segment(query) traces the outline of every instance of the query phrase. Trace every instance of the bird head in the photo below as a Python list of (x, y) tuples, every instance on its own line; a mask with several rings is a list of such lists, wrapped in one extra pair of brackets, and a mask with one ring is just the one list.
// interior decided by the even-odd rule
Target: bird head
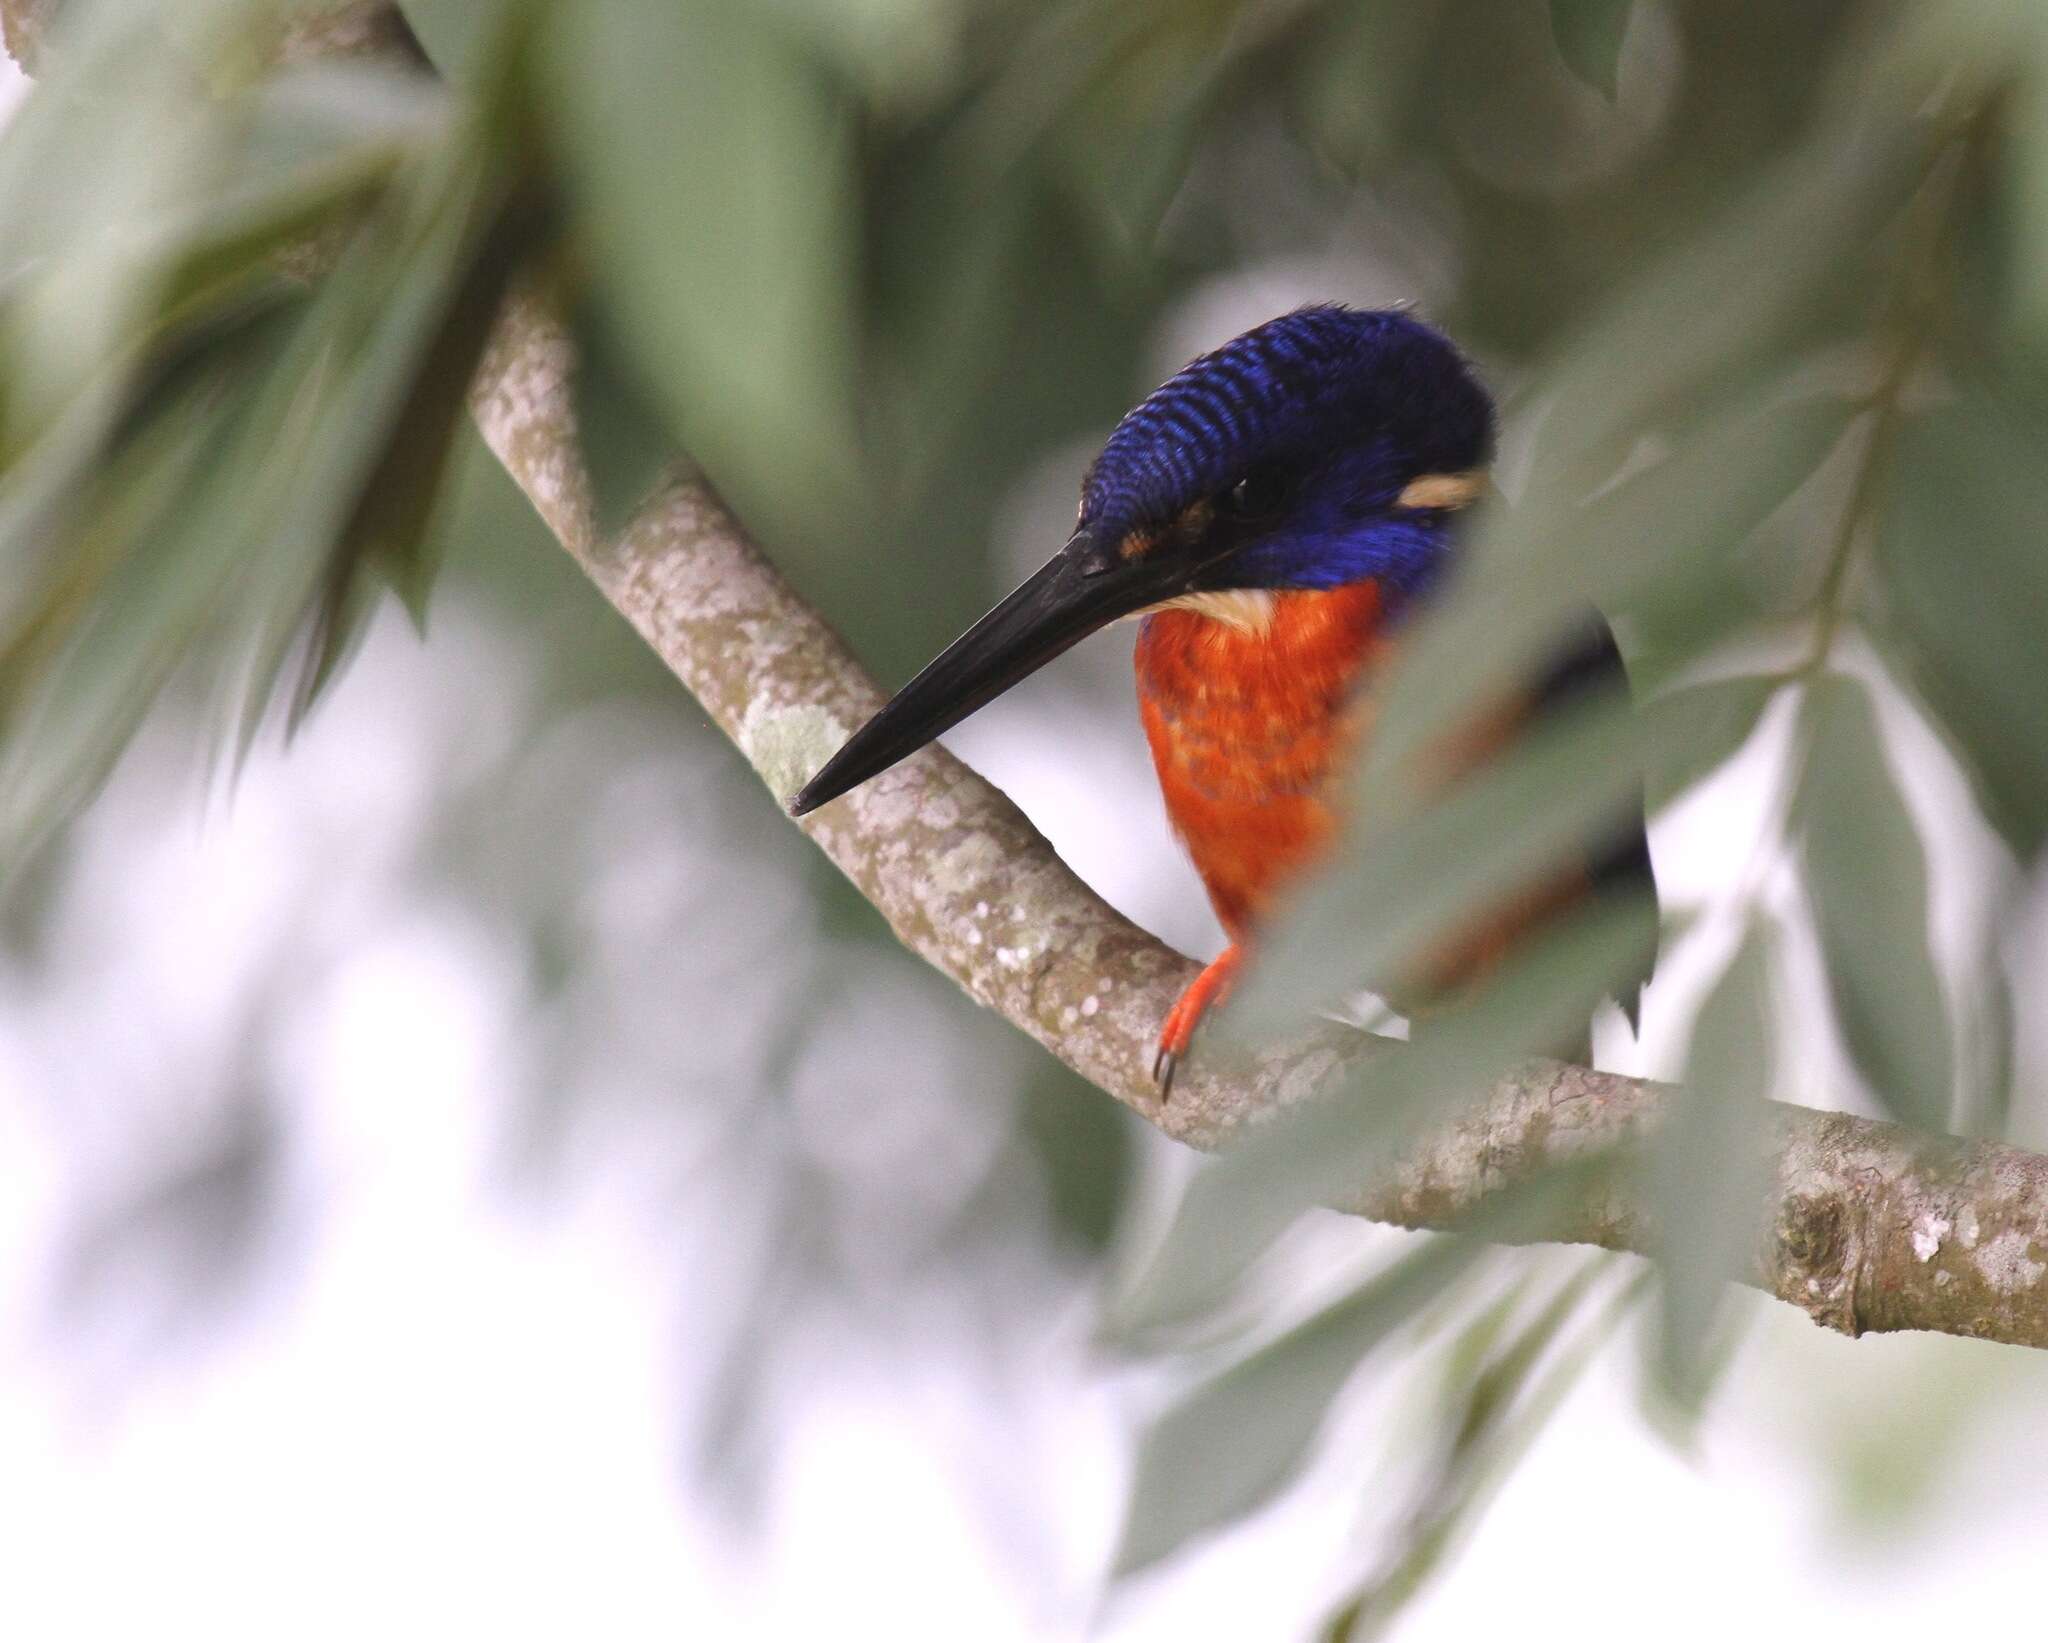
[(1283, 590), (1328, 589), (1368, 579), (1379, 580), (1390, 614), (1428, 587), (1445, 566), (1456, 512), (1477, 498), (1493, 445), (1493, 404), (1450, 342), (1407, 313), (1315, 306), (1281, 316), (1194, 360), (1124, 417), (1086, 473), (1075, 532), (1057, 554), (927, 666), (846, 743), (790, 803), (802, 815), (897, 763), (1094, 631), (1124, 616), (1182, 605), (1254, 626), (1260, 599)]

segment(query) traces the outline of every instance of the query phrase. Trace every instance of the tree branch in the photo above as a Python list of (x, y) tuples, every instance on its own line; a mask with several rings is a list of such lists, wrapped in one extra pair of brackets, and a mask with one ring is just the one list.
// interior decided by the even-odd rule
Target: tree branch
[[(1248, 1124), (1327, 1087), (1366, 1056), (1402, 1054), (1398, 1046), (1335, 1026), (1236, 1060), (1217, 1053), (1185, 1069), (1170, 1106), (1161, 1106), (1147, 1074), (1155, 1031), (1196, 966), (1117, 914), (1072, 874), (1011, 801), (941, 749), (931, 748), (800, 824), (912, 949), (1098, 1086), (1178, 1140), (1211, 1148)], [(662, 487), (620, 535), (600, 540), (571, 404), (572, 349), (564, 330), (528, 297), (505, 313), (472, 393), (482, 435), (560, 540), (745, 755), (780, 804), (884, 698), (839, 638), (788, 586), (705, 485), (680, 474)], [(1921, 1329), (2048, 1347), (2048, 1158), (2002, 1146), (1913, 1133), (1895, 1125), (1779, 1104), (1773, 1108), (1774, 1179), (1755, 1234), (1750, 1282), (1839, 1331)], [(1541, 1061), (1512, 1074), (1344, 1206), (1377, 1220), (1418, 1228), (1445, 1228), (1512, 1179), (1641, 1138), (1678, 1093), (1664, 1085)], [(1656, 1237), (1649, 1209), (1625, 1182), (1590, 1198), (1549, 1230), (1554, 1239), (1647, 1253)], [(10, 49), (34, 43), (38, 0), (0, 0)], [(331, 9), (351, 19), (373, 9), (358, 2)]]
[[(1006, 796), (934, 747), (799, 823), (885, 917), (905, 944), (1095, 1084), (1177, 1139), (1205, 1148), (1326, 1086), (1365, 1056), (1403, 1053), (1385, 1041), (1335, 1026), (1251, 1058), (1206, 1057), (1187, 1068), (1164, 1107), (1147, 1076), (1157, 1025), (1197, 967), (1124, 919), (1077, 879)], [(563, 331), (530, 300), (509, 311), (480, 374), (473, 405), (486, 440), (607, 599), (632, 623), (783, 801), (884, 698), (830, 627), (795, 594), (707, 487), (685, 476), (669, 481), (616, 539), (599, 540), (568, 388), (574, 353)], [(1775, 1176), (1756, 1235), (1750, 1282), (1841, 1332), (1922, 1329), (2048, 1347), (2048, 1159), (2010, 1147), (1919, 1134), (1889, 1123), (1775, 1103), (1772, 1109)], [(1515, 1073), (1345, 1206), (1378, 1221), (1419, 1228), (1447, 1227), (1511, 1179), (1639, 1139), (1678, 1092), (1645, 1080), (1539, 1061)], [(1656, 1237), (1649, 1209), (1623, 1184), (1550, 1229), (1557, 1240), (1649, 1253)]]

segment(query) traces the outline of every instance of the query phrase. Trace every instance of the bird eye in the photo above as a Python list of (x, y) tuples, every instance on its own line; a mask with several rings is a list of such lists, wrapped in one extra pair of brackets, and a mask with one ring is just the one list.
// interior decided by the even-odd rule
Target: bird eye
[(1278, 470), (1270, 468), (1255, 468), (1245, 473), (1225, 494), (1225, 510), (1238, 518), (1257, 518), (1273, 512), (1284, 500), (1286, 492), (1285, 478)]

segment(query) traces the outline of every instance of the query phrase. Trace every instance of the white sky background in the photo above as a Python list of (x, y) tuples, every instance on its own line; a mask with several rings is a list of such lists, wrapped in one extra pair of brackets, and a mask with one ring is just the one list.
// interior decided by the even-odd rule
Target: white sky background
[[(1095, 1612), (1095, 1588), (1120, 1508), (1125, 1446), (1146, 1389), (1097, 1369), (1080, 1315), (999, 1344), (1008, 1397), (992, 1410), (957, 1330), (904, 1327), (897, 1357), (826, 1360), (788, 1386), (762, 1541), (740, 1539), (689, 1487), (675, 1450), (677, 1391), (705, 1373), (693, 1336), (673, 1316), (678, 1251), (715, 1296), (743, 1235), (713, 1207), (657, 1195), (647, 1158), (622, 1146), (538, 1201), (505, 1191), (499, 1119), (520, 994), (510, 960), (456, 906), (406, 903), (392, 871), (417, 794), (501, 730), (483, 703), (531, 664), (457, 609), (423, 650), (389, 622), (290, 757), (260, 754), (231, 805), (162, 813), (161, 750), (144, 749), (95, 817), (89, 895), (65, 928), (76, 986), (52, 998), (0, 969), (0, 1636), (30, 1640), (156, 1636), (170, 1623), (222, 1639), (392, 1636), (809, 1638), (875, 1630), (896, 1638), (1162, 1638), (1271, 1638), (1320, 1609), (1361, 1485), (1329, 1472), (1284, 1512)], [(1939, 1341), (1838, 1341), (1771, 1307), (1691, 1459), (1681, 1458), (1641, 1420), (1628, 1350), (1603, 1359), (1485, 1519), (1475, 1541), (1399, 1632), (1417, 1642), (1517, 1633), (1722, 1639), (1735, 1632), (1890, 1639), (2039, 1622), (2043, 1372), (2020, 1354)], [(302, 949), (321, 953), (277, 1071), (302, 1105), (289, 1169), (328, 1206), (215, 1333), (168, 1351), (139, 1377), (119, 1367), (131, 1319), (101, 1319), (86, 1348), (55, 1345), (59, 1254), (79, 1206), (181, 1132), (128, 1133), (118, 1090), (188, 1076), (229, 1059), (238, 1001)], [(1110, 899), (1185, 946), (1211, 938), (1199, 893), (1151, 807), (1134, 829), (1126, 797), (1150, 787), (1136, 728), (1069, 712), (1074, 678), (1054, 669), (955, 737)], [(1855, 1540), (1831, 1506), (1830, 1444), (1911, 1447), (1871, 1421), (1944, 1408), (1943, 1392), (1981, 1382), (2026, 1391), (1942, 1436), (1964, 1458), (1925, 1535)], [(1695, 897), (1745, 859), (1760, 783), (1752, 768), (1692, 802), (1655, 841), (1668, 890)], [(850, 1046), (890, 1069), (933, 1051), (892, 1017), (886, 1039)], [(900, 1145), (977, 1147), (978, 1120), (937, 1115)], [(1127, 665), (1112, 639), (1061, 665), (1103, 671)], [(683, 839), (671, 868), (685, 878), (720, 846)], [(1023, 496), (1014, 535), (1025, 553), (1043, 509)], [(1294, 291), (1216, 294), (1216, 314)], [(1398, 1385), (1363, 1416), (1398, 1418)]]

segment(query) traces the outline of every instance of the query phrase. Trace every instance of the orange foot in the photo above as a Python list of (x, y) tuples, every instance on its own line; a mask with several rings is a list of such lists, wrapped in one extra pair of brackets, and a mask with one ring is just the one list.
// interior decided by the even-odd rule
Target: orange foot
[(1228, 996), (1243, 962), (1243, 949), (1233, 943), (1197, 976), (1170, 1011), (1162, 1027), (1152, 1072), (1163, 1102), (1170, 1097), (1175, 1071), (1188, 1049), (1196, 1029), (1209, 1010)]

